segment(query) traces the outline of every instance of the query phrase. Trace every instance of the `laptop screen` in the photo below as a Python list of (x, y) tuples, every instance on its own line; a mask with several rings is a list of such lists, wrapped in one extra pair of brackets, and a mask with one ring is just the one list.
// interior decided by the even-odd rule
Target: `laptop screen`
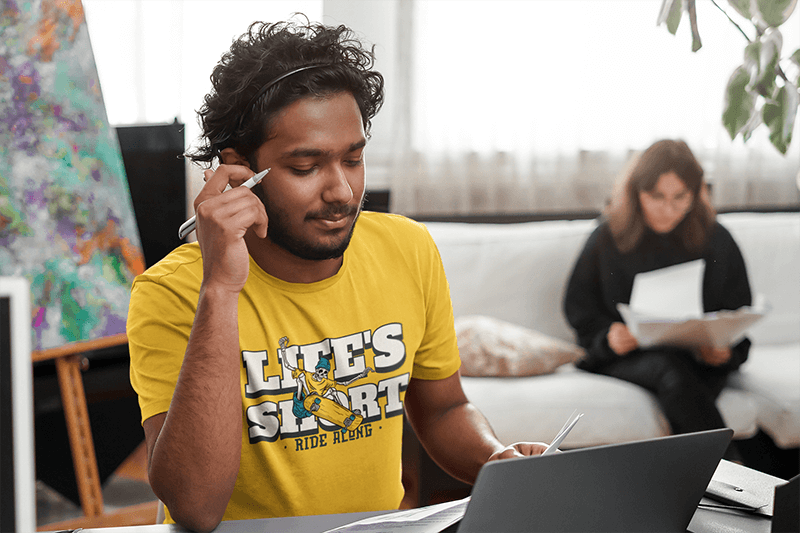
[(0, 277), (0, 495), (0, 531), (35, 531), (36, 527), (32, 378), (30, 314), (30, 290), (28, 282), (24, 278)]

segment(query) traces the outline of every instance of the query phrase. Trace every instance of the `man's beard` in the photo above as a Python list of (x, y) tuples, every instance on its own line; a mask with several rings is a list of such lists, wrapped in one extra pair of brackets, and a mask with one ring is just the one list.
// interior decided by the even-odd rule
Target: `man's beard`
[(321, 218), (335, 214), (344, 214), (348, 216), (354, 212), (356, 214), (351, 227), (345, 238), (337, 244), (329, 245), (310, 242), (295, 234), (291, 230), (290, 223), (286, 212), (262, 199), (268, 218), (267, 236), (275, 244), (283, 248), (292, 254), (302, 259), (318, 261), (338, 258), (342, 256), (348, 247), (353, 234), (356, 222), (363, 206), (364, 197), (357, 208), (351, 205), (341, 206), (332, 206), (322, 211), (308, 214), (305, 218)]

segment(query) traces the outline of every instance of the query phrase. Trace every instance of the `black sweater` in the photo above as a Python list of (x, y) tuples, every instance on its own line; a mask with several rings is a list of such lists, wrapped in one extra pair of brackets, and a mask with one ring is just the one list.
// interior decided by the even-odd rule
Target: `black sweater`
[[(607, 334), (612, 322), (624, 322), (616, 309), (617, 303), (629, 304), (634, 278), (637, 273), (650, 271), (702, 258), (706, 262), (702, 293), (704, 311), (734, 310), (751, 304), (751, 293), (743, 257), (731, 234), (720, 223), (715, 223), (704, 250), (699, 253), (691, 253), (685, 250), (674, 233), (663, 235), (647, 230), (637, 247), (624, 255), (617, 249), (607, 223), (602, 222), (590, 236), (575, 265), (565, 293), (564, 308), (566, 319), (576, 332), (578, 342), (588, 353), (576, 366), (587, 370), (594, 371), (618, 356), (608, 347)], [(747, 359), (750, 343), (747, 338), (732, 347), (732, 358), (719, 369), (735, 370)]]

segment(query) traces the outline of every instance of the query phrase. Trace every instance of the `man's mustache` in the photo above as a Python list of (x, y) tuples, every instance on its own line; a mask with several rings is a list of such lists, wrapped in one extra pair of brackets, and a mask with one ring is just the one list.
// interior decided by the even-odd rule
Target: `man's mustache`
[(333, 206), (329, 206), (323, 209), (317, 211), (311, 212), (306, 215), (306, 220), (311, 219), (326, 219), (336, 217), (344, 217), (349, 216), (357, 212), (359, 205), (347, 204), (345, 205)]

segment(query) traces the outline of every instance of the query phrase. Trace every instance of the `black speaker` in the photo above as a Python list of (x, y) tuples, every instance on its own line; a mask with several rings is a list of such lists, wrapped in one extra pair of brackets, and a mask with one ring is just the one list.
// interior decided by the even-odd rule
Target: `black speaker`
[(116, 127), (124, 165), (142, 245), (146, 266), (150, 267), (182, 243), (176, 233), (186, 217), (186, 179), (185, 162), (182, 156), (184, 149), (184, 126), (176, 121), (171, 124), (147, 124)]

